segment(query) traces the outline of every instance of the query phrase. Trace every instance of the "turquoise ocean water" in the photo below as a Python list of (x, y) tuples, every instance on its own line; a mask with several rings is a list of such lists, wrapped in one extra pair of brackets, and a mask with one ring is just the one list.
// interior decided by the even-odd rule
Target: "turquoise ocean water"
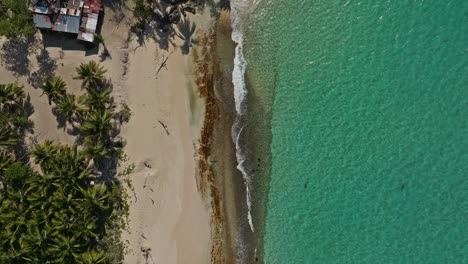
[(251, 119), (263, 120), (258, 126), (271, 128), (271, 133), (260, 132), (271, 143), (266, 151), (271, 151), (270, 170), (255, 180), (259, 186), (268, 186), (265, 199), (266, 211), (258, 222), (263, 226), (263, 246), (257, 249), (263, 252), (264, 263), (468, 263), (468, 2), (464, 0), (403, 0), (399, 1), (381, 0), (356, 1), (350, 0), (263, 0), (242, 19), (244, 54), (247, 62), (246, 77)]

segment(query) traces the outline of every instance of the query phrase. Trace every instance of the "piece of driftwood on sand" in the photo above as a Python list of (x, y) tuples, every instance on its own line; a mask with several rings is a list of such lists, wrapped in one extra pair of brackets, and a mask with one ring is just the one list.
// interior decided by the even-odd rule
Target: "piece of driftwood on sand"
[(166, 125), (162, 122), (158, 120), (158, 121), (164, 129), (168, 136), (169, 135), (170, 135), (169, 131), (168, 130), (167, 125)]
[(162, 68), (165, 68), (167, 71), (167, 62), (169, 58), (173, 53), (175, 51), (172, 51), (163, 61), (157, 71), (156, 75), (158, 75)]

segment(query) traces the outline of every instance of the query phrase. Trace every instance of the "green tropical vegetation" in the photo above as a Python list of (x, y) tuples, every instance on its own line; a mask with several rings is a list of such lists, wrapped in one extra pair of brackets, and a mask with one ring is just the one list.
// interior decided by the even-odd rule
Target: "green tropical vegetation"
[(60, 77), (54, 77), (52, 78), (46, 78), (44, 81), (39, 87), (43, 92), (43, 94), (47, 95), (49, 99), (49, 105), (53, 102), (57, 104), (58, 100), (66, 94), (66, 85), (62, 78)]
[(2, 0), (0, 3), (0, 36), (4, 36), (8, 38), (28, 37), (34, 34), (35, 29), (30, 11), (28, 9), (29, 0)]
[(104, 75), (107, 71), (100, 65), (94, 61), (90, 61), (89, 63), (82, 63), (77, 70), (77, 76), (74, 77), (74, 79), (78, 79), (83, 81), (83, 87), (90, 89), (99, 88), (101, 88), (97, 86), (100, 86), (104, 80)]
[(145, 5), (144, 0), (134, 0), (135, 4), (133, 9), (134, 15), (143, 20), (145, 20), (150, 19), (151, 15), (151, 10)]
[(21, 86), (16, 83), (9, 84), (0, 84), (0, 146), (13, 146), (19, 143), (19, 138), (23, 135), (25, 130), (29, 128), (32, 124), (28, 119), (29, 112), (30, 112), (28, 99)]
[[(105, 69), (92, 60), (76, 69), (87, 93), (78, 97), (67, 92), (65, 82), (59, 77), (46, 79), (40, 88), (58, 113), (78, 132), (76, 143), (72, 145), (66, 145), (46, 140), (29, 148), (25, 142), (25, 128), (29, 121), (25, 102), (26, 96), (22, 87), (16, 84), (0, 84), (0, 256), (0, 263), (5, 264), (30, 263), (61, 263), (74, 264), (101, 263), (105, 264), (122, 263), (124, 246), (120, 240), (120, 232), (126, 222), (127, 208), (125, 200), (126, 195), (118, 176), (117, 168), (119, 161), (125, 159), (123, 149), (125, 142), (118, 136), (119, 128), (122, 123), (121, 112), (117, 112), (111, 93), (111, 89), (103, 86)], [(129, 111), (128, 106), (123, 106)]]
[(102, 34), (100, 33), (94, 33), (94, 42), (99, 43), (97, 44), (102, 44), (103, 48), (103, 50), (100, 56), (101, 57), (101, 61), (105, 60), (106, 57), (111, 57), (104, 38)]

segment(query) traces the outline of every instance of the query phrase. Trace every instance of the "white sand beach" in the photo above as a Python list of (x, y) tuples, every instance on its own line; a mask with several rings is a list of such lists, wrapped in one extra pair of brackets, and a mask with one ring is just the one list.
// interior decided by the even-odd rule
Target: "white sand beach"
[[(190, 85), (188, 62), (188, 57), (184, 56), (178, 51), (160, 51), (155, 42), (149, 42), (129, 55), (130, 66), (128, 72), (127, 84), (128, 102), (133, 114), (132, 118), (122, 135), (129, 141), (126, 149), (131, 161), (136, 162), (136, 171), (131, 177), (135, 193), (129, 193), (131, 198), (130, 213), (130, 233), (124, 237), (129, 240), (129, 253), (126, 258), (127, 263), (144, 263), (140, 247), (149, 247), (155, 263), (210, 263), (210, 220), (208, 208), (197, 191), (195, 149), (200, 128), (200, 117), (192, 116), (203, 114), (191, 105), (196, 99), (190, 96), (194, 94)], [(168, 55), (167, 67), (156, 73), (159, 66)]]

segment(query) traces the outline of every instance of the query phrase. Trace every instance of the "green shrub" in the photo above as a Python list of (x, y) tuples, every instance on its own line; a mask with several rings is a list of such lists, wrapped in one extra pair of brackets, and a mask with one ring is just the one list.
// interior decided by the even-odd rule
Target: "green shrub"
[(29, 175), (31, 174), (31, 170), (21, 162), (17, 162), (8, 167), (4, 172), (4, 176), (7, 187), (15, 189), (21, 189)]

